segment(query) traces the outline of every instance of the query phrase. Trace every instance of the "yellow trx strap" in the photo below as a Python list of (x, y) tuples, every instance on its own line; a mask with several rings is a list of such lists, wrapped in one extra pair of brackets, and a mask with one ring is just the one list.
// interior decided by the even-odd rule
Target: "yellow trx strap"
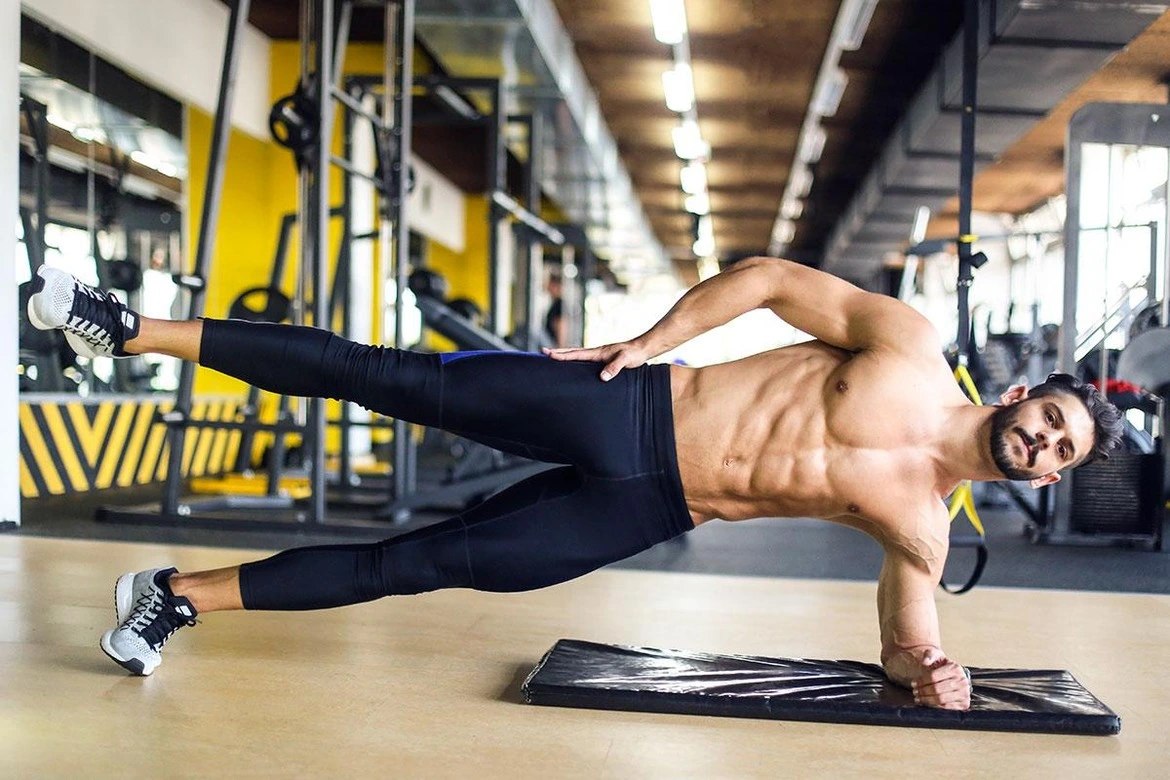
[[(952, 523), (962, 510), (978, 535), (977, 553), (978, 557), (974, 572), (966, 584), (956, 589), (949, 588), (945, 582), (940, 583), (944, 590), (955, 594), (963, 593), (973, 588), (981, 575), (987, 559), (987, 550), (985, 542), (986, 535), (984, 527), (976, 509), (970, 480), (964, 480), (952, 494), (949, 503), (949, 516)], [(966, 366), (960, 362), (954, 373), (956, 380), (976, 405), (983, 405), (982, 401), (974, 382)]]

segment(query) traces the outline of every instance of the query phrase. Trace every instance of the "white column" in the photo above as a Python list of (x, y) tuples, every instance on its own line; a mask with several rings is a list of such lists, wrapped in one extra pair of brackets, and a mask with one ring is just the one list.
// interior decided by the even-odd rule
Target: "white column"
[(17, 0), (0, 0), (0, 525), (19, 524), (20, 516), (17, 359), (18, 335), (17, 302), (14, 259), (16, 251), (15, 222), (18, 210), (18, 157), (19, 111), (17, 97), (19, 89), (20, 6)]
[[(349, 278), (350, 303), (350, 328), (346, 336), (361, 343), (372, 343), (374, 336), (374, 306), (375, 274), (374, 241), (362, 240), (351, 243)], [(366, 180), (355, 176), (350, 178), (351, 218), (351, 235), (366, 234), (377, 230), (375, 219), (375, 188)], [(351, 162), (361, 171), (374, 171), (376, 163), (375, 140), (370, 122), (360, 119), (354, 125)], [(372, 449), (371, 430), (365, 427), (354, 427), (349, 430), (350, 452), (354, 455), (368, 454)], [(370, 413), (356, 404), (349, 404), (349, 413), (352, 420), (367, 423), (371, 418)], [(373, 97), (368, 95), (363, 104), (368, 111), (377, 112), (377, 106)]]

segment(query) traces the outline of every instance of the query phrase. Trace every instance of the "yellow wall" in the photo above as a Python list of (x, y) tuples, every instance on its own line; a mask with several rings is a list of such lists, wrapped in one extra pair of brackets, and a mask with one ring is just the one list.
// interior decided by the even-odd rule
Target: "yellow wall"
[[(287, 151), (234, 129), (229, 140), (220, 211), (205, 300), (205, 314), (210, 317), (224, 317), (232, 300), (246, 287), (267, 285), (275, 250), (280, 213), (295, 209), (295, 189), (286, 192), (273, 184), (273, 170), (285, 166), (292, 167)], [(187, 183), (188, 256), (193, 258), (197, 247), (213, 124), (211, 116), (193, 107), (187, 107), (188, 127), (187, 140), (190, 172)], [(196, 393), (243, 393), (245, 385), (210, 371), (200, 370), (197, 375)]]
[(449, 298), (470, 298), (486, 309), (488, 305), (490, 281), (488, 249), (489, 242), (487, 216), (488, 204), (485, 195), (468, 194), (465, 203), (465, 250), (460, 254), (434, 241), (428, 242), (428, 267), (443, 274), (449, 280)]

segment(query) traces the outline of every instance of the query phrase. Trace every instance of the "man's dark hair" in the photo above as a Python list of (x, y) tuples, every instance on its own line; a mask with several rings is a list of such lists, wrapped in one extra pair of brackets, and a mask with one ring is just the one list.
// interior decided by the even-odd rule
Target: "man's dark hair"
[(1088, 456), (1079, 465), (1087, 464), (1099, 459), (1107, 459), (1110, 452), (1118, 446), (1122, 438), (1123, 428), (1123, 414), (1117, 407), (1106, 399), (1094, 385), (1083, 382), (1074, 376), (1063, 373), (1054, 373), (1049, 375), (1045, 382), (1029, 389), (1028, 398), (1036, 398), (1061, 393), (1077, 397), (1083, 402), (1094, 424), (1095, 432), (1095, 440), (1094, 445)]

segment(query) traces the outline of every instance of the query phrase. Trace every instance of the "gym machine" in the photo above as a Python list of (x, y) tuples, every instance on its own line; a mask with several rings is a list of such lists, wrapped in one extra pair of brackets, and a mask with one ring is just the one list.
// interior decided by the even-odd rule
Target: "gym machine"
[[(410, 135), (412, 95), (407, 85), (457, 98), (469, 92), (486, 95), (486, 100), (463, 100), (463, 121), (487, 124), (489, 139), (489, 187), (493, 285), (487, 324), (502, 328), (501, 261), (500, 240), (508, 221), (543, 244), (563, 245), (564, 235), (528, 208), (539, 194), (532, 185), (524, 206), (506, 192), (506, 155), (501, 83), (494, 79), (453, 79), (440, 75), (412, 78), (413, 3), (386, 2), (386, 70), (381, 76), (350, 77), (336, 88), (353, 2), (334, 4), (328, 0), (303, 0), (301, 7), (302, 76), (295, 92), (277, 101), (269, 117), (273, 138), (292, 151), (299, 172), (299, 214), (285, 216), (269, 285), (244, 291), (234, 302), (230, 316), (331, 327), (339, 315), (349, 329), (349, 252), (352, 241), (377, 237), (382, 270), (394, 290), (407, 290), (409, 231), (402, 211), (410, 186)], [(294, 409), (292, 399), (279, 398), (276, 421), (264, 424), (258, 414), (259, 391), (251, 390), (243, 420), (203, 421), (189, 419), (193, 366), (185, 365), (175, 410), (165, 415), (170, 453), (183, 452), (186, 430), (197, 428), (238, 430), (243, 434), (236, 469), (250, 470), (255, 436), (270, 435), (274, 443), (267, 456), (269, 474), (263, 495), (230, 495), (198, 500), (180, 500), (183, 482), (180, 458), (170, 458), (164, 500), (159, 506), (99, 510), (100, 520), (297, 530), (326, 522), (326, 501), (351, 506), (355, 488), (366, 488), (360, 505), (375, 510), (375, 519), (405, 520), (413, 509), (477, 498), (548, 466), (531, 462), (503, 463), (488, 458), (489, 469), (469, 470), (467, 457), (435, 491), (417, 487), (416, 444), (405, 422), (394, 420), (392, 471), (389, 481), (355, 475), (347, 434), (353, 426), (381, 426), (384, 422), (354, 420), (346, 403), (338, 421), (327, 421), (319, 399)], [(239, 32), (248, 4), (233, 4), (216, 118), (202, 226), (194, 272), (181, 280), (191, 294), (191, 318), (202, 312), (202, 290), (210, 262), (227, 139), (226, 128)], [(474, 348), (508, 346), (492, 330), (470, 327), (455, 310), (436, 300), (420, 304), (429, 327), (457, 338), (457, 343)], [(374, 233), (353, 236), (349, 185), (354, 176), (371, 182), (379, 197), (379, 225)], [(308, 470), (308, 493), (299, 499), (282, 489), (281, 480), (292, 461), (283, 441), (290, 433), (301, 437), (300, 466)], [(349, 156), (355, 121), (365, 121), (374, 129), (377, 169), (365, 172)], [(295, 295), (287, 296), (278, 288), (291, 231), (299, 225), (301, 258)], [(330, 286), (325, 259), (330, 216), (341, 218), (343, 236), (335, 275)], [(341, 427), (340, 471), (333, 480), (326, 473), (324, 434), (327, 424)], [(320, 152), (331, 147), (332, 110), (334, 100), (343, 108), (345, 157)], [(346, 196), (339, 208), (330, 209), (327, 199), (329, 170), (341, 169)], [(394, 322), (392, 344), (403, 346), (404, 295), (393, 295), (393, 311), (383, 318)], [(330, 527), (370, 528), (369, 522), (355, 525), (329, 520)]]
[[(413, 43), (413, 1), (385, 2), (383, 93), (387, 95), (381, 115), (368, 112), (337, 87), (337, 76), (344, 58), (354, 0), (302, 0), (300, 4), (301, 77), (296, 94), (277, 102), (270, 116), (270, 127), (277, 140), (292, 150), (298, 168), (298, 215), (300, 256), (296, 294), (291, 302), (292, 321), (327, 328), (331, 325), (327, 270), (330, 173), (333, 167), (372, 180), (381, 192), (378, 235), (382, 269), (400, 290), (405, 289), (407, 272), (404, 256), (409, 240), (403, 213), (408, 183), (404, 172), (409, 169)], [(117, 522), (184, 524), (205, 520), (216, 526), (253, 524), (268, 529), (301, 529), (326, 522), (325, 429), (324, 402), (312, 398), (288, 418), (262, 425), (257, 421), (203, 421), (190, 419), (195, 365), (184, 363), (174, 409), (161, 417), (168, 428), (168, 470), (161, 505), (99, 510), (99, 519)], [(273, 433), (279, 442), (286, 433), (300, 434), (309, 469), (310, 496), (302, 505), (285, 495), (227, 496), (200, 501), (184, 501), (182, 464), (187, 430), (202, 427)], [(240, 37), (248, 14), (249, 0), (229, 1), (230, 12), (198, 244), (193, 271), (179, 280), (189, 293), (189, 318), (200, 317), (219, 211)], [(370, 175), (327, 152), (332, 149), (334, 101), (365, 116), (375, 129), (381, 169)], [(395, 421), (395, 461), (404, 463), (408, 434), (405, 422)], [(393, 345), (402, 344), (402, 296), (397, 296)], [(265, 519), (206, 516), (226, 510), (247, 515), (262, 509)], [(395, 493), (405, 493), (405, 469), (394, 470)], [(278, 510), (291, 510), (291, 520), (275, 519)]]
[[(1081, 191), (1086, 154), (1106, 153), (1110, 181), (1118, 174), (1116, 147), (1162, 148), (1170, 160), (1170, 128), (1166, 121), (1167, 105), (1092, 103), (1081, 108), (1070, 121), (1066, 154), (1067, 216), (1065, 226), (1064, 322), (1059, 337), (1058, 370), (1075, 374), (1085, 355), (1096, 357), (1096, 379), (1105, 391), (1118, 379), (1140, 387), (1144, 395), (1135, 406), (1146, 415), (1146, 429), (1157, 433), (1153, 451), (1116, 452), (1108, 459), (1075, 469), (1067, 478), (1053, 486), (1054, 501), (1046, 523), (1029, 530), (1035, 542), (1088, 545), (1124, 545), (1165, 551), (1168, 541), (1167, 488), (1170, 484), (1165, 448), (1168, 420), (1166, 399), (1170, 393), (1170, 344), (1167, 340), (1170, 266), (1170, 205), (1163, 186), (1159, 213), (1152, 223), (1132, 225), (1108, 203), (1103, 226), (1094, 224), (1087, 210), (1098, 193)], [(1092, 263), (1109, 275), (1110, 247), (1130, 230), (1149, 230), (1150, 270), (1144, 279), (1130, 279), (1119, 301), (1102, 301), (1102, 317), (1088, 325), (1077, 320), (1083, 291), (1080, 278)], [(1091, 235), (1104, 253), (1081, 249)], [(1105, 231), (1098, 240), (1093, 231)], [(1119, 346), (1120, 357), (1112, 361)]]

